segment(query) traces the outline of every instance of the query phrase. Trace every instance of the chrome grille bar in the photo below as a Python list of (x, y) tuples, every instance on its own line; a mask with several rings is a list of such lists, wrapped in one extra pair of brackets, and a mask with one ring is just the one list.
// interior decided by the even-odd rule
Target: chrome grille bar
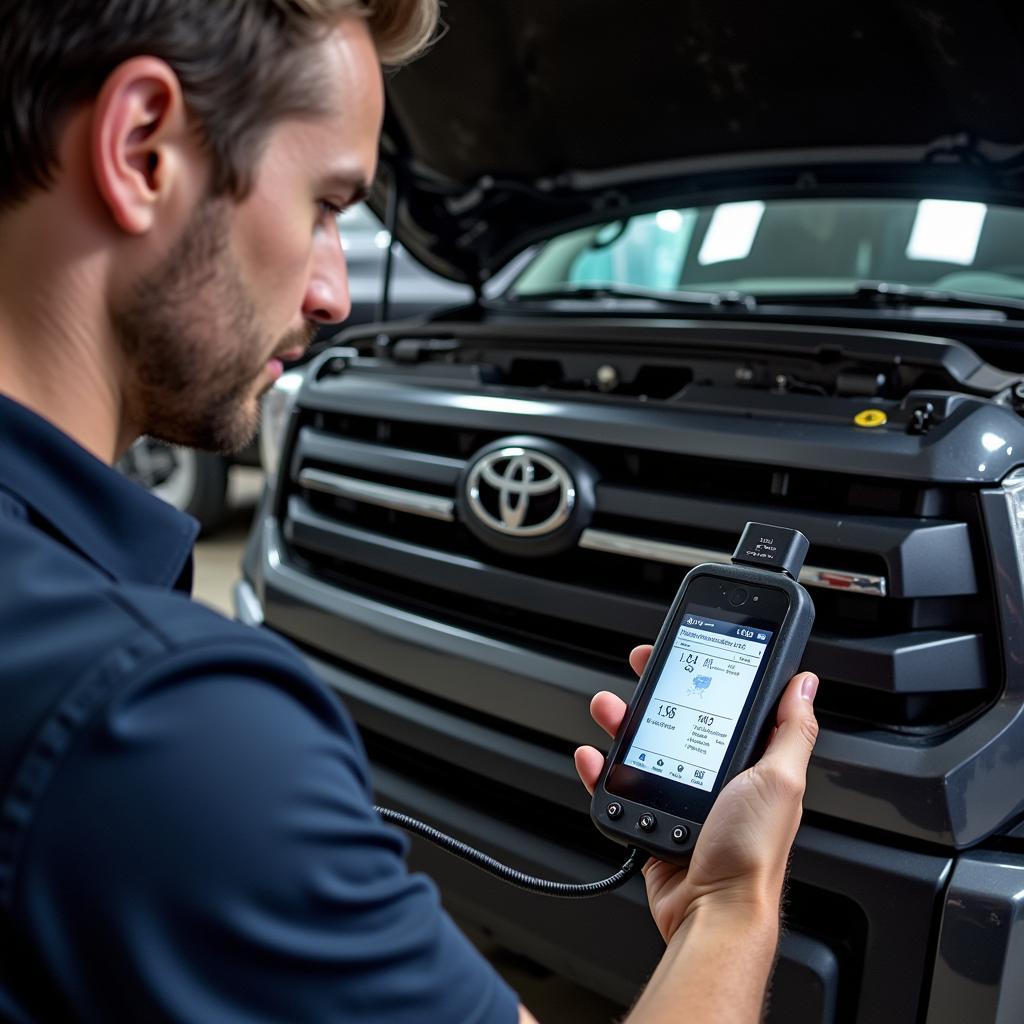
[[(313, 469), (303, 469), (297, 478), (301, 487), (398, 511), (449, 522), (455, 522), (455, 502), (451, 499)], [(727, 551), (672, 543), (604, 530), (588, 528), (580, 535), (579, 548), (689, 567), (704, 563), (729, 563), (731, 555)], [(800, 582), (807, 586), (880, 597), (887, 596), (886, 577), (806, 565), (800, 575)]]
[[(579, 543), (581, 548), (691, 567), (705, 562), (728, 563), (732, 556), (726, 551), (680, 545), (601, 530), (589, 529), (583, 531)], [(807, 586), (878, 596), (886, 596), (886, 579), (882, 576), (854, 573), (805, 565), (800, 575), (800, 582)]]
[(455, 505), (454, 500), (420, 492), (399, 488), (314, 469), (305, 469), (300, 472), (298, 479), (300, 486), (335, 496), (368, 503), (382, 507), (448, 522), (455, 521)]

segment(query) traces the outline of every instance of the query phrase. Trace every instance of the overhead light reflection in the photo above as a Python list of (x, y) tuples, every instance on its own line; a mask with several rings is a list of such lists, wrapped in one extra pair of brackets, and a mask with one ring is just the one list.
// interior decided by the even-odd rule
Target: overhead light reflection
[(942, 200), (923, 200), (919, 204), (906, 251), (907, 258), (915, 260), (947, 262), (967, 266), (974, 262), (988, 207), (983, 203)]
[(744, 259), (749, 255), (765, 210), (765, 204), (760, 201), (751, 201), (718, 205), (713, 214), (698, 255), (700, 265), (708, 265), (729, 260)]
[(680, 229), (683, 223), (683, 216), (678, 210), (672, 209), (666, 209), (657, 212), (655, 219), (656, 226), (663, 231), (670, 233), (675, 233)]
[(551, 403), (529, 400), (505, 398), (494, 396), (474, 395), (456, 396), (451, 400), (451, 404), (469, 410), (499, 413), (509, 413), (535, 415), (556, 415), (560, 411), (559, 407)]

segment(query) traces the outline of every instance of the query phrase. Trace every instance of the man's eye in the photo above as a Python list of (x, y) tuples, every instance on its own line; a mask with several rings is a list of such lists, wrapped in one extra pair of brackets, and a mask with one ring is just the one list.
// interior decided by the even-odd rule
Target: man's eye
[(344, 212), (344, 207), (338, 205), (328, 200), (322, 199), (317, 202), (321, 211), (324, 215), (336, 218)]

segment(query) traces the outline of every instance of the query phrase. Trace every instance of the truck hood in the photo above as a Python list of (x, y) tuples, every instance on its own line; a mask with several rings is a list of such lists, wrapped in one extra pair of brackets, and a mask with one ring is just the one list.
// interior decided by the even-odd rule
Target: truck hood
[(442, 9), (447, 31), (426, 56), (388, 77), (380, 175), (369, 202), (382, 217), (393, 197), (395, 236), (427, 267), (452, 279), (479, 285), (527, 246), (572, 227), (657, 207), (798, 194), (971, 198), (1019, 205), (1024, 187), (1024, 6), (1007, 0), (931, 3), (914, 0), (866, 0), (844, 5), (799, 0), (780, 5), (724, 0), (638, 0), (632, 5), (602, 0), (449, 0)]

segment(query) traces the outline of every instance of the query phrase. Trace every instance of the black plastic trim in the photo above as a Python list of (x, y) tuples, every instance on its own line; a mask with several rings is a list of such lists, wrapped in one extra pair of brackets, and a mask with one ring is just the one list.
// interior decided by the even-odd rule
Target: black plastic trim
[(883, 636), (856, 638), (833, 638), (815, 635), (808, 644), (805, 663), (822, 677), (892, 693), (915, 694), (983, 690), (988, 686), (983, 640), (981, 634), (931, 630)]
[(505, 605), (559, 618), (585, 622), (589, 625), (645, 636), (657, 631), (665, 606), (612, 592), (608, 593), (500, 568), (474, 559), (418, 545), (345, 525), (313, 512), (300, 498), (293, 496), (289, 501), (284, 533), (289, 543), (340, 560), (349, 561), (421, 583), (436, 585), (442, 572), (447, 587), (465, 596), (486, 600), (496, 600)]
[(400, 475), (414, 481), (454, 487), (465, 463), (460, 460), (419, 452), (405, 451), (386, 446), (340, 438), (310, 427), (301, 427), (292, 454), (290, 476), (295, 480), (303, 463), (308, 460), (318, 460), (341, 466), (384, 474)]
[(264, 605), (267, 625), (324, 654), (365, 668), (429, 695), (566, 742), (603, 744), (607, 739), (589, 718), (589, 702), (594, 693), (605, 688), (627, 698), (635, 685), (625, 664), (620, 675), (599, 671), (461, 629), (366, 598), (309, 577), (285, 563), (277, 524), (270, 520), (265, 526), (269, 559), (264, 578)]
[[(644, 638), (655, 637), (665, 615), (666, 605), (499, 568), (476, 560), (348, 526), (314, 512), (300, 497), (289, 498), (284, 534), (289, 543), (332, 559), (354, 563), (424, 584), (436, 585), (442, 573), (447, 588), (481, 600), (497, 600), (507, 606)], [(827, 678), (893, 693), (931, 693), (985, 689), (983, 644), (980, 635), (931, 630), (872, 637), (845, 637), (815, 634), (808, 645), (805, 664)]]
[[(599, 689), (609, 689), (628, 700), (635, 684), (625, 669), (621, 675), (602, 672), (397, 608), (313, 579), (287, 564), (276, 520), (263, 521), (265, 614), (267, 625), (329, 656), (341, 658), (430, 695), (567, 742), (604, 744), (605, 739), (589, 719), (589, 700)], [(1024, 748), (1013, 736), (1021, 727), (1021, 678), (1012, 676), (1001, 700), (958, 732), (937, 740), (925, 741), (868, 731), (844, 732), (824, 727), (810, 768), (806, 808), (933, 844), (964, 847), (977, 843), (1019, 814), (1024, 803), (1018, 755)]]
[(599, 482), (596, 492), (598, 512), (669, 524), (681, 530), (692, 527), (739, 533), (750, 520), (773, 522), (783, 517), (787, 527), (803, 532), (813, 545), (872, 554), (885, 560), (888, 596), (907, 598), (976, 593), (977, 583), (967, 523), (929, 519), (833, 514), (795, 509), (780, 510), (754, 504), (680, 496)]

